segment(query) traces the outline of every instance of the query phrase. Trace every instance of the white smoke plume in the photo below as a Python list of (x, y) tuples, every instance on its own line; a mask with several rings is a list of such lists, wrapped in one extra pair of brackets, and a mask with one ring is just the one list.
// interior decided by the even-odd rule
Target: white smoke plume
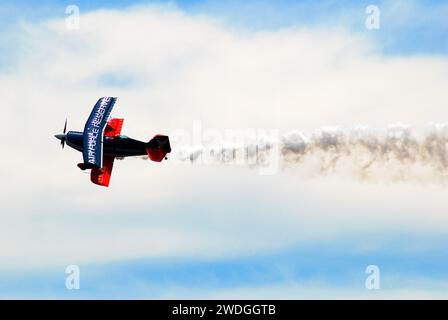
[(206, 145), (187, 146), (181, 147), (174, 154), (175, 159), (182, 162), (189, 162), (197, 164), (241, 164), (253, 167), (261, 167), (277, 165), (280, 170), (294, 167), (303, 169), (309, 174), (324, 174), (342, 172), (349, 172), (362, 179), (420, 180), (431, 180), (448, 181), (448, 123), (432, 124), (421, 131), (400, 123), (388, 125), (385, 129), (372, 128), (366, 125), (357, 125), (348, 129), (343, 129), (339, 127), (322, 127), (309, 134), (296, 130), (291, 131), (276, 137), (263, 137), (255, 139), (240, 139), (243, 141), (219, 141)]

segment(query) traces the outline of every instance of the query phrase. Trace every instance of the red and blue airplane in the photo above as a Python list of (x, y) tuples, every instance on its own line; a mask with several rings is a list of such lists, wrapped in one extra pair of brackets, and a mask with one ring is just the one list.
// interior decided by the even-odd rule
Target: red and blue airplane
[(54, 136), (61, 141), (62, 148), (64, 148), (65, 144), (83, 153), (83, 162), (77, 165), (82, 170), (91, 169), (91, 181), (96, 184), (101, 186), (108, 187), (109, 185), (115, 158), (122, 158), (126, 157), (147, 155), (153, 161), (160, 162), (165, 159), (167, 154), (171, 152), (169, 137), (165, 135), (156, 135), (148, 143), (132, 139), (121, 134), (124, 119), (113, 118), (109, 119), (112, 110), (117, 99), (116, 97), (101, 97), (95, 105), (85, 125), (83, 132), (71, 131), (66, 133), (67, 123), (67, 119), (64, 127), (63, 134), (58, 134)]

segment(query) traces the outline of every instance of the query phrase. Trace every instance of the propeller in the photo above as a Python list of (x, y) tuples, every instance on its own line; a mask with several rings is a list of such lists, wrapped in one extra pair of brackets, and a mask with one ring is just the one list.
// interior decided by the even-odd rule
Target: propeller
[(63, 134), (58, 134), (54, 136), (61, 141), (62, 150), (63, 149), (64, 149), (66, 138), (67, 121), (67, 120), (66, 118), (64, 127), (63, 132)]

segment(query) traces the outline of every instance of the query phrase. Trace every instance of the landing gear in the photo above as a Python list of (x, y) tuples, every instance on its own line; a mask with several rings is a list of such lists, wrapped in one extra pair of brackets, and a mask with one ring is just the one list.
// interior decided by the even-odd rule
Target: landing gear
[(80, 163), (77, 165), (81, 170), (85, 171), (83, 170), (91, 169), (95, 167), (95, 165), (88, 163)]

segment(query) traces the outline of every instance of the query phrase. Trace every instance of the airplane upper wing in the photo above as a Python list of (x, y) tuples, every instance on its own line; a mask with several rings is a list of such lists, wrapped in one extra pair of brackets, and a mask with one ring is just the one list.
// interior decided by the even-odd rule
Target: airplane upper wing
[(114, 161), (114, 157), (104, 157), (103, 166), (102, 168), (92, 168), (91, 173), (91, 181), (96, 184), (101, 186), (108, 187), (109, 185), (110, 180), (112, 172)]
[(113, 119), (112, 119), (108, 122), (104, 132), (104, 136), (108, 137), (112, 137), (119, 136), (121, 133), (122, 128), (124, 120), (125, 119), (121, 119), (115, 118)]
[(117, 99), (116, 97), (101, 97), (95, 105), (84, 127), (83, 154), (84, 164), (85, 164), (93, 168), (103, 168), (103, 138), (108, 119), (109, 116)]

